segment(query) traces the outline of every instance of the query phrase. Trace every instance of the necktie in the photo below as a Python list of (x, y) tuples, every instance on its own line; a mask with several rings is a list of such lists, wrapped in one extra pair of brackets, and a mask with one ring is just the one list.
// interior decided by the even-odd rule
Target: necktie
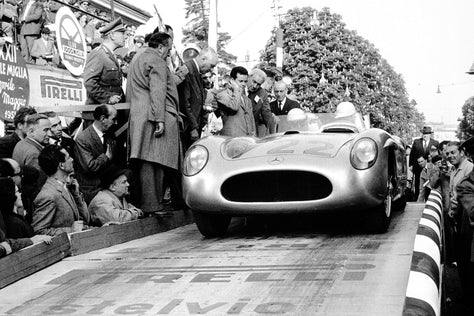
[(280, 110), (283, 110), (283, 106), (282, 101), (278, 101), (278, 103)]

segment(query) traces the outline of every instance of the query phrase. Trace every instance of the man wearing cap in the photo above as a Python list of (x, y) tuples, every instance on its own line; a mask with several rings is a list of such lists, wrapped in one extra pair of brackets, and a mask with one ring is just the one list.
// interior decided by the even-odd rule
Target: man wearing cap
[(101, 226), (110, 223), (119, 223), (134, 220), (143, 216), (143, 212), (131, 204), (126, 201), (125, 196), (129, 194), (129, 184), (126, 170), (113, 165), (104, 172), (101, 178), (101, 184), (102, 190), (98, 192), (96, 196), (92, 200), (89, 206), (89, 210), (93, 223)]
[(57, 55), (57, 51), (54, 45), (54, 43), (51, 37), (51, 32), (49, 28), (45, 27), (41, 31), (41, 38), (37, 39), (33, 42), (33, 45), (30, 53), (34, 60), (37, 65), (52, 65), (54, 60), (54, 64), (60, 64)]
[(91, 51), (90, 55), (88, 56), (83, 76), (85, 85), (87, 92), (87, 104), (115, 104), (120, 102), (124, 102), (125, 98), (122, 88), (122, 75), (120, 69), (120, 65), (114, 53), (115, 49), (124, 46), (125, 37), (124, 33), (125, 29), (120, 18), (105, 25), (100, 31), (104, 38), (103, 43), (98, 47)]
[(415, 182), (414, 183), (414, 198), (415, 202), (418, 199), (420, 182), (420, 176), (422, 169), (417, 162), (417, 159), (422, 156), (424, 157), (432, 154), (432, 152), (437, 152), (439, 144), (438, 141), (434, 140), (432, 137), (433, 132), (430, 126), (424, 126), (421, 131), (422, 137), (414, 140), (411, 149), (409, 159), (409, 165), (412, 169), (413, 174)]

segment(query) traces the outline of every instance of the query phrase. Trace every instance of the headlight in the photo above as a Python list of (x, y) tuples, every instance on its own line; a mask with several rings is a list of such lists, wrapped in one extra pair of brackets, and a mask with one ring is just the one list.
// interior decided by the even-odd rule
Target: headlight
[(184, 162), (183, 173), (187, 176), (191, 176), (195, 175), (201, 171), (205, 166), (208, 162), (209, 154), (206, 148), (202, 146), (197, 145), (188, 150), (185, 157)]
[(247, 152), (254, 147), (256, 141), (252, 138), (234, 138), (224, 144), (223, 151), (224, 156), (232, 159), (240, 157), (243, 154)]
[(375, 161), (376, 161), (378, 152), (377, 147), (375, 141), (369, 138), (362, 138), (355, 143), (352, 148), (350, 158), (352, 166), (357, 169), (361, 170), (369, 168), (374, 165)]

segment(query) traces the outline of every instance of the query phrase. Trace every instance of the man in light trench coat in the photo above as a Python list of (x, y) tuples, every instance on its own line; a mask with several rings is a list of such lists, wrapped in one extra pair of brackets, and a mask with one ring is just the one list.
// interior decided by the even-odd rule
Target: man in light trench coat
[(137, 159), (141, 192), (141, 208), (145, 214), (163, 211), (162, 199), (163, 195), (163, 180), (165, 176), (169, 177), (172, 199), (176, 203), (182, 203), (182, 198), (179, 173), (182, 160), (182, 147), (180, 139), (180, 132), (181, 120), (178, 109), (178, 93), (172, 74), (167, 66), (166, 59), (169, 55), (172, 45), (172, 41), (169, 35), (164, 33), (156, 33), (151, 37), (148, 48), (144, 52), (133, 59), (129, 68), (127, 83), (127, 102), (130, 102), (129, 135), (129, 159)]

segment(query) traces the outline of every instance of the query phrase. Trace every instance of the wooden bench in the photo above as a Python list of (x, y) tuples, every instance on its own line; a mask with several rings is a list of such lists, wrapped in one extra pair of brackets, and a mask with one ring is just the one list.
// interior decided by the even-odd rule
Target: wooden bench
[(80, 232), (70, 234), (70, 238), (72, 255), (77, 255), (104, 248), (136, 239), (166, 231), (189, 224), (193, 222), (193, 218), (190, 211), (175, 211), (172, 216), (153, 216), (119, 224), (100, 227)]
[(0, 289), (20, 279), (36, 272), (63, 259), (71, 254), (70, 250), (71, 246), (67, 234), (64, 233), (53, 238), (51, 244), (47, 245), (43, 243), (37, 244), (24, 248), (19, 251), (5, 257), (0, 260)]
[(64, 233), (52, 239), (52, 244), (48, 245), (43, 243), (33, 245), (0, 259), (0, 289), (12, 283), (36, 272), (69, 256), (73, 256), (108, 247), (118, 244), (166, 231), (192, 223), (194, 221), (191, 211), (175, 211), (169, 216), (159, 216), (155, 215), (141, 219), (114, 225), (99, 227), (80, 232), (69, 234)]

